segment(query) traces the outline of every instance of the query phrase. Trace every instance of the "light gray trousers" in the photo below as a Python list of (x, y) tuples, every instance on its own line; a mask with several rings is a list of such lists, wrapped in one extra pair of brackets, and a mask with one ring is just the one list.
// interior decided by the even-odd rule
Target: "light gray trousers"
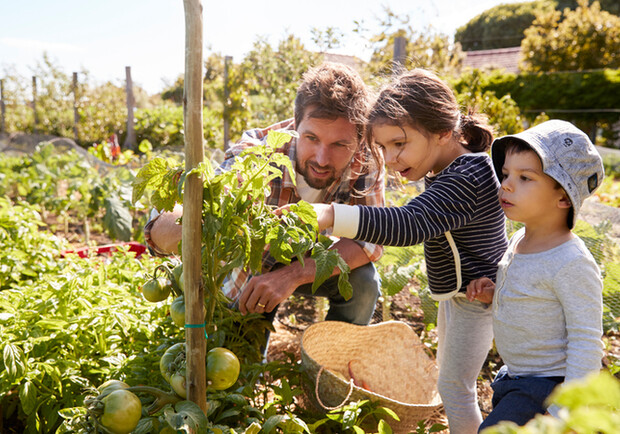
[(439, 369), (438, 390), (443, 402), (449, 424), (450, 434), (475, 434), (482, 421), (477, 395), (477, 379), (491, 347), (493, 338), (491, 306), (477, 301), (469, 302), (465, 297), (458, 295), (451, 299), (439, 302), (437, 325), (438, 331), (438, 343), (437, 358)]

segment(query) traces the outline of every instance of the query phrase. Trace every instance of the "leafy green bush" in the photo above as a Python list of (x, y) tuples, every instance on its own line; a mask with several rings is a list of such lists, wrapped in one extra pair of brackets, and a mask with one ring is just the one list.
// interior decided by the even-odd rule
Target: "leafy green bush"
[(50, 272), (54, 272), (58, 269), (57, 258), (59, 252), (68, 247), (66, 242), (45, 231), (39, 230), (46, 225), (42, 221), (37, 206), (22, 202), (15, 204), (5, 197), (0, 197), (0, 250), (2, 254), (0, 258), (0, 291), (7, 289), (18, 283), (25, 284), (33, 284), (41, 279)]
[[(60, 423), (58, 412), (62, 408), (82, 405), (84, 388), (100, 386), (107, 378), (130, 379), (133, 384), (153, 382), (152, 372), (158, 370), (160, 345), (166, 343), (174, 333), (170, 332), (170, 320), (165, 317), (167, 306), (150, 304), (140, 296), (139, 287), (147, 263), (136, 260), (132, 255), (120, 251), (105, 261), (95, 258), (81, 259), (74, 255), (65, 259), (54, 258), (59, 264), (39, 279), (25, 280), (11, 284), (9, 289), (0, 291), (0, 402), (4, 427), (14, 427), (15, 432), (42, 433), (54, 432)], [(56, 245), (40, 241), (36, 248), (51, 250)], [(25, 247), (16, 243), (16, 249)]]

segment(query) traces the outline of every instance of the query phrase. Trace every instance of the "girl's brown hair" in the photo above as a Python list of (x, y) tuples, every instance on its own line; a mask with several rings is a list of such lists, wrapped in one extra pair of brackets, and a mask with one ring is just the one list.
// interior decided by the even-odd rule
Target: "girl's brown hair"
[(471, 110), (466, 114), (461, 113), (458, 103), (451, 88), (435, 74), (427, 70), (417, 68), (402, 73), (391, 82), (383, 87), (372, 105), (368, 118), (367, 139), (373, 153), (380, 153), (372, 138), (372, 126), (379, 124), (389, 124), (399, 126), (407, 125), (423, 132), (438, 134), (452, 131), (456, 139), (463, 143), (464, 147), (473, 152), (484, 152), (489, 150), (493, 139), (493, 131), (484, 115), (478, 114)]

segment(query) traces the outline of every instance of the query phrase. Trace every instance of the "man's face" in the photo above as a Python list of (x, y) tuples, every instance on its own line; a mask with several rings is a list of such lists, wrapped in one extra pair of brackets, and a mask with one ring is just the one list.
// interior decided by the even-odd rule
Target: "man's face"
[[(338, 118), (334, 120), (327, 119), (311, 118), (306, 115), (297, 127), (298, 137), (297, 142), (296, 167), (298, 173), (302, 175), (309, 186), (316, 189), (323, 189), (329, 186), (342, 175), (350, 163), (358, 145), (356, 126), (344, 118)], [(312, 111), (308, 108), (307, 112)]]

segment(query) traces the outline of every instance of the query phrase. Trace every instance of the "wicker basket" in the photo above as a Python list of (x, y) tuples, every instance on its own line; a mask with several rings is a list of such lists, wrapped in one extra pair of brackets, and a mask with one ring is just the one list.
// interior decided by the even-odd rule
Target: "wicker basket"
[[(390, 321), (368, 326), (361, 326), (335, 321), (323, 321), (312, 325), (305, 330), (301, 342), (301, 352), (302, 364), (316, 385), (315, 390), (309, 392), (311, 402), (317, 407), (327, 410), (337, 408), (348, 402), (369, 399), (393, 410), (398, 414), (400, 421), (387, 420), (395, 433), (407, 433), (415, 430), (418, 422), (429, 418), (440, 410), (441, 402), (437, 390), (437, 365), (427, 354), (417, 335), (407, 324), (397, 321)], [(353, 373), (354, 380), (363, 387), (354, 385), (349, 372)]]

